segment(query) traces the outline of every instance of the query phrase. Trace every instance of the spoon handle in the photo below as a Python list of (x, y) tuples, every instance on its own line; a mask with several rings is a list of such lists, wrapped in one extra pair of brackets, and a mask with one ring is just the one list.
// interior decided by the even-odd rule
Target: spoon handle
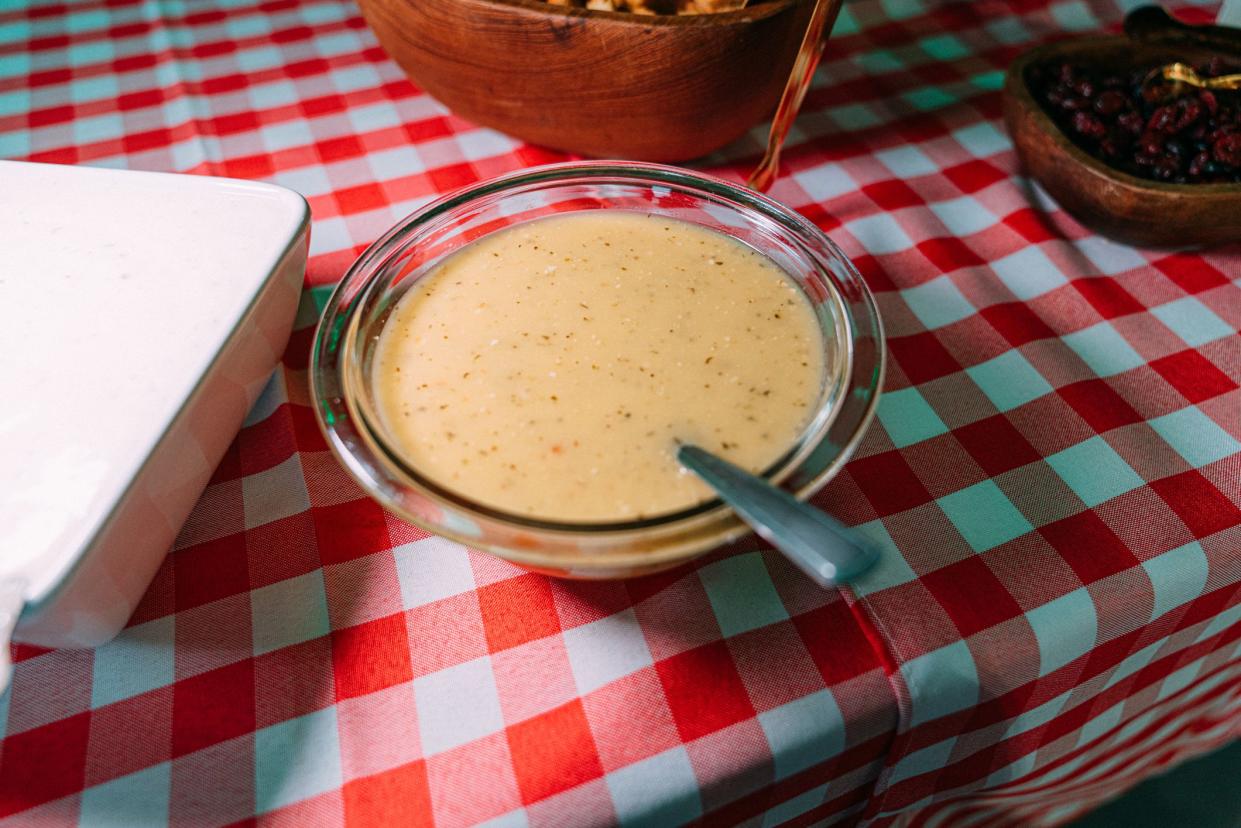
[(769, 189), (777, 174), (782, 146), (796, 117), (822, 55), (827, 38), (833, 27), (844, 0), (816, 0), (808, 25), (771, 125), (765, 153), (757, 168), (750, 175), (746, 185), (760, 193)]
[(726, 461), (695, 446), (682, 445), (676, 454), (680, 463), (698, 475), (762, 537), (779, 550), (821, 587), (832, 587), (852, 580), (869, 568), (878, 558), (877, 550), (854, 530), (815, 508), (799, 501), (786, 492)]

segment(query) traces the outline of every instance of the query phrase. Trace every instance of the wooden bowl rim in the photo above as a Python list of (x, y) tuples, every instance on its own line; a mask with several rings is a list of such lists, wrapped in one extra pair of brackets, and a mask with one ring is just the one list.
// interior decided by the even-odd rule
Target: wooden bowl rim
[[(1046, 60), (1063, 51), (1065, 46), (1079, 46), (1092, 42), (1100, 45), (1173, 50), (1178, 47), (1172, 45), (1136, 43), (1123, 35), (1085, 35), (1056, 41), (1029, 49), (1012, 61), (1007, 72), (1006, 92), (1018, 98), (1022, 105), (1031, 110), (1040, 126), (1064, 138), (1057, 145), (1075, 161), (1116, 185), (1157, 194), (1231, 199), (1241, 195), (1241, 184), (1235, 183), (1184, 184), (1160, 182), (1140, 178), (1114, 168), (1084, 151), (1060, 127), (1033, 96), (1025, 79), (1025, 68), (1036, 62)], [(1211, 51), (1207, 49), (1188, 45), (1184, 48), (1198, 51)]]
[(811, 0), (767, 0), (732, 11), (705, 14), (685, 15), (642, 15), (625, 12), (607, 11), (556, 5), (540, 0), (477, 0), (487, 4), (519, 8), (551, 17), (557, 17), (607, 20), (618, 23), (645, 27), (658, 26), (677, 26), (704, 27), (734, 23), (747, 23), (773, 16), (789, 8)]

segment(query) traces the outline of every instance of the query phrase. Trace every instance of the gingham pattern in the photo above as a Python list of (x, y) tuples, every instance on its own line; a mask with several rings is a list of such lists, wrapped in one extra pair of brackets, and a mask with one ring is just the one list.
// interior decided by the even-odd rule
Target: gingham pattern
[[(625, 583), (579, 584), (551, 581), (419, 533), (380, 512), (337, 468), (312, 421), (304, 370), (319, 291), (309, 293), (283, 365), (221, 466), (130, 625), (118, 640), (93, 652), (18, 649), (12, 689), (0, 698), (0, 812), (11, 823), (204, 823), (516, 825), (914, 823), (964, 825), (1059, 823), (1158, 770), (1236, 736), (1241, 705), (1241, 256), (1237, 246), (1202, 255), (1131, 250), (1088, 234), (1021, 176), (998, 118), (1001, 72), (1018, 49), (1059, 33), (1115, 24), (1123, 10), (1111, 2), (850, 0), (794, 135), (774, 195), (819, 223), (851, 255), (878, 296), (891, 341), (887, 395), (862, 450), (819, 500), (885, 546), (884, 564), (846, 595), (817, 591), (779, 558), (746, 542), (669, 574)], [(0, 157), (256, 177), (302, 191), (314, 210), (310, 283), (328, 285), (386, 226), (439, 193), (479, 178), (562, 157), (469, 125), (417, 91), (379, 49), (348, 2), (112, 0), (0, 8)], [(704, 166), (738, 180), (758, 156), (761, 130)], [(1213, 5), (1182, 9), (1189, 20), (1208, 21)]]

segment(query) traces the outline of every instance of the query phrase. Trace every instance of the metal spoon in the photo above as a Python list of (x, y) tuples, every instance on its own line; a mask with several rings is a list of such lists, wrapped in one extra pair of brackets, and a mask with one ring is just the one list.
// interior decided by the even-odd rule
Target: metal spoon
[(701, 478), (763, 538), (780, 551), (821, 587), (831, 587), (851, 581), (872, 566), (878, 558), (878, 550), (856, 531), (762, 479), (696, 446), (683, 443), (677, 450), (678, 461)]
[(1149, 88), (1158, 83), (1167, 84), (1165, 97), (1175, 97), (1182, 94), (1184, 85), (1211, 90), (1241, 90), (1241, 72), (1214, 77), (1203, 77), (1192, 67), (1179, 61), (1153, 69), (1144, 79), (1144, 86)]

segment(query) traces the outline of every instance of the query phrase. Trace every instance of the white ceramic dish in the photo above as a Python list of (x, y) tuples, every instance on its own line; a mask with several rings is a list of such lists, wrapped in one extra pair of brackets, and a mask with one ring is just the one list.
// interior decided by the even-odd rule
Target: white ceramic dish
[(15, 640), (47, 646), (95, 646), (113, 637), (124, 625), (286, 346), (305, 270), (309, 212), (303, 197), (277, 186), (223, 179), (0, 161), (0, 306), (6, 310), (0, 329), (0, 386), (6, 394), (0, 409), (0, 588)]

